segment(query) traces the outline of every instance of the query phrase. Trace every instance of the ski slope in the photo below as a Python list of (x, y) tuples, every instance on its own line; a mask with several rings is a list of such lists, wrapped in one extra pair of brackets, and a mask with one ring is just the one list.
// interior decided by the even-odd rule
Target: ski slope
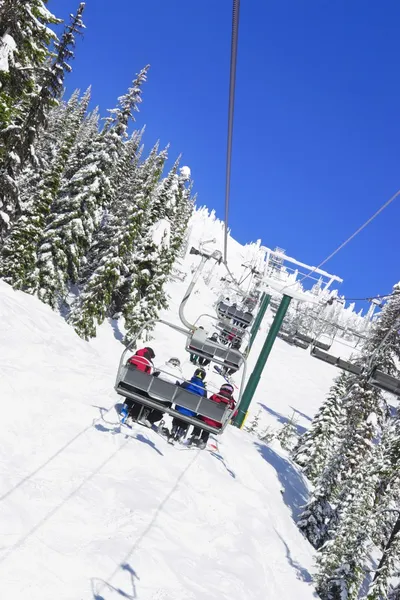
[[(0, 281), (0, 314), (2, 338), (0, 349), (0, 463), (0, 598), (15, 600), (114, 600), (120, 598), (147, 600), (306, 600), (317, 597), (312, 586), (313, 549), (298, 531), (294, 521), (307, 496), (307, 484), (277, 442), (268, 447), (249, 434), (230, 426), (211, 452), (171, 447), (155, 432), (137, 425), (132, 429), (120, 426), (115, 406), (120, 400), (113, 388), (119, 356), (123, 348), (119, 340), (122, 334), (117, 323), (103, 324), (96, 339), (89, 343), (82, 341), (60, 316), (31, 296), (13, 290)], [(277, 340), (252, 406), (251, 414), (260, 412), (260, 425), (279, 428), (295, 410), (299, 433), (305, 430), (337, 371), (313, 358), (306, 352)], [(187, 359), (181, 335), (158, 324), (151, 344), (156, 352), (156, 365), (175, 354), (183, 360), (185, 376), (194, 371)], [(210, 312), (217, 290), (201, 282), (188, 307), (188, 317), (195, 319), (199, 312)], [(189, 281), (176, 281), (169, 284), (170, 308), (167, 317), (177, 322), (177, 307)], [(273, 316), (267, 314), (249, 361), (250, 372)], [(232, 260), (238, 266), (243, 248), (231, 240)], [(194, 259), (187, 254), (181, 268), (188, 273)], [(209, 371), (208, 378), (218, 384), (218, 376)]]

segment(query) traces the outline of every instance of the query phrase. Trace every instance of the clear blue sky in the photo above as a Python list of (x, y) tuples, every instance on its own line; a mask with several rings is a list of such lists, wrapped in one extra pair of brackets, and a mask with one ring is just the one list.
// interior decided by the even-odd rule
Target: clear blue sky
[[(292, 256), (315, 266), (366, 219), (400, 187), (400, 47), (398, 41), (400, 6), (399, 0), (305, 0), (242, 0), (238, 64), (230, 224), (233, 236), (243, 243), (261, 238), (266, 245), (283, 247)], [(171, 159), (183, 152), (183, 163), (191, 167), (199, 202), (217, 210), (218, 216), (223, 217), (231, 16), (232, 0), (120, 0), (114, 3), (104, 0), (87, 0), (85, 19), (88, 31), (78, 45), (72, 74), (68, 78), (68, 90), (92, 84), (94, 101), (103, 111), (114, 106), (116, 97), (122, 94), (143, 65), (152, 64), (136, 125), (146, 124), (145, 144), (148, 149), (159, 138), (162, 144), (171, 143)], [(400, 278), (400, 198), (325, 268), (345, 278), (340, 290), (350, 298), (388, 292)], [(49, 8), (62, 18), (77, 6), (76, 0), (49, 0)]]

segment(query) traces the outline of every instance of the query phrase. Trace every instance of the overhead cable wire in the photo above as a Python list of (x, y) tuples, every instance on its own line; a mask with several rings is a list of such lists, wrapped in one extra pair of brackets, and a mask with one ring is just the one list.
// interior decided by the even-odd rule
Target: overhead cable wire
[(321, 262), (315, 267), (314, 267), (305, 275), (294, 283), (284, 287), (279, 293), (284, 293), (284, 290), (294, 285), (302, 282), (311, 276), (312, 274), (323, 266), (336, 255), (351, 241), (362, 231), (381, 213), (400, 195), (400, 189), (388, 200), (366, 221), (351, 235), (342, 243), (330, 254)]
[(229, 104), (228, 109), (228, 124), (227, 145), (226, 168), (225, 197), (225, 224), (224, 247), (224, 264), (227, 265), (228, 226), (229, 214), (231, 171), (233, 135), (235, 96), (237, 59), (238, 40), (239, 28), (240, 0), (233, 0), (232, 23), (231, 53), (230, 62)]

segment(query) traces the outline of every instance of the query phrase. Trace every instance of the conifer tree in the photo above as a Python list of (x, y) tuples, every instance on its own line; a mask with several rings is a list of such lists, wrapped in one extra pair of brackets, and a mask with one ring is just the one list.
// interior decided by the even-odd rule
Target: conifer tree
[[(150, 208), (151, 212), (147, 226), (148, 230), (139, 246), (135, 259), (135, 287), (129, 300), (123, 308), (123, 314), (127, 331), (126, 342), (139, 333), (143, 328), (149, 332), (152, 328), (152, 323), (158, 318), (159, 310), (167, 308), (168, 303), (165, 291), (165, 284), (171, 272), (173, 264), (178, 255), (184, 240), (184, 235), (193, 206), (190, 200), (190, 170), (183, 168), (179, 176), (177, 173), (178, 163), (177, 161), (169, 174), (161, 183)], [(159, 232), (164, 232), (160, 239)]]
[[(39, 297), (54, 308), (59, 306), (66, 294), (68, 282), (78, 283), (82, 262), (92, 243), (94, 234), (99, 227), (104, 209), (112, 205), (116, 192), (114, 174), (123, 154), (129, 115), (133, 112), (140, 98), (141, 85), (146, 81), (147, 66), (139, 74), (127, 94), (119, 99), (120, 109), (116, 109), (102, 132), (93, 139), (86, 139), (83, 145), (78, 149), (80, 159), (74, 159), (69, 166), (58, 196), (48, 220), (39, 252)], [(128, 115), (127, 107), (130, 101), (131, 110)]]
[(276, 436), (280, 443), (283, 449), (288, 450), (292, 449), (297, 436), (297, 432), (296, 421), (294, 413), (292, 415), (283, 426), (277, 434)]
[(299, 440), (294, 449), (292, 455), (295, 462), (301, 466), (304, 474), (313, 482), (320, 476), (330, 457), (334, 452), (342, 431), (345, 416), (343, 402), (351, 376), (343, 371), (336, 379), (334, 384), (330, 390), (327, 398), (315, 416), (309, 429)]
[[(87, 279), (79, 298), (73, 306), (69, 321), (81, 336), (87, 339), (96, 335), (96, 324), (100, 324), (112, 310), (113, 298), (116, 293), (125, 283), (126, 266), (137, 242), (138, 244), (152, 191), (161, 172), (165, 157), (157, 154), (157, 148), (154, 148), (148, 160), (137, 169), (133, 162), (131, 174), (125, 178), (115, 205), (107, 216), (107, 220), (89, 254)], [(138, 138), (133, 139), (132, 152), (136, 153), (138, 145)]]
[[(75, 16), (71, 16), (71, 22), (65, 29), (59, 42), (46, 25), (57, 21), (45, 7), (41, 0), (16, 0), (14, 10), (14, 17), (9, 22), (10, 27), (27, 36), (16, 49), (18, 61), (14, 63), (15, 69), (14, 77), (8, 77), (9, 81), (13, 80), (12, 89), (21, 85), (26, 94), (14, 104), (21, 107), (10, 119), (8, 123), (0, 132), (2, 151), (0, 162), (0, 239), (2, 239), (15, 218), (19, 216), (21, 211), (18, 186), (16, 180), (18, 173), (30, 160), (34, 165), (38, 164), (34, 143), (41, 127), (45, 126), (49, 111), (61, 94), (63, 85), (64, 73), (70, 70), (69, 61), (73, 57), (72, 47), (74, 46), (76, 33), (80, 33), (83, 27), (82, 17), (84, 2), (80, 5)], [(55, 52), (49, 62), (50, 51), (47, 47), (53, 38)], [(24, 74), (21, 78), (21, 70), (34, 73), (28, 84)], [(22, 68), (19, 59), (22, 58), (22, 64), (29, 63)], [(13, 11), (12, 9), (5, 14), (10, 15)]]
[(0, 273), (3, 279), (15, 287), (33, 293), (38, 287), (37, 250), (44, 228), (47, 216), (60, 188), (62, 176), (74, 145), (86, 112), (90, 98), (89, 90), (80, 102), (75, 93), (65, 109), (63, 122), (59, 123), (58, 137), (60, 141), (54, 159), (47, 162), (47, 167), (42, 170), (41, 177), (35, 189), (30, 186), (31, 197), (22, 209), (22, 214), (14, 224), (10, 233), (6, 240), (2, 249), (0, 268)]
[(400, 515), (396, 521), (388, 541), (385, 547), (374, 578), (365, 600), (380, 600), (388, 598), (390, 590), (390, 583), (398, 574), (398, 565), (400, 557)]

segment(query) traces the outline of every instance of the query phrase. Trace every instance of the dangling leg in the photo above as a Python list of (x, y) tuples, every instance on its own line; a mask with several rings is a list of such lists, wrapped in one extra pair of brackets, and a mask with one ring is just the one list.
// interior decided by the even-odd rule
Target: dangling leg
[(189, 440), (189, 445), (194, 444), (196, 444), (200, 436), (202, 431), (200, 427), (196, 426), (194, 426), (191, 436)]

